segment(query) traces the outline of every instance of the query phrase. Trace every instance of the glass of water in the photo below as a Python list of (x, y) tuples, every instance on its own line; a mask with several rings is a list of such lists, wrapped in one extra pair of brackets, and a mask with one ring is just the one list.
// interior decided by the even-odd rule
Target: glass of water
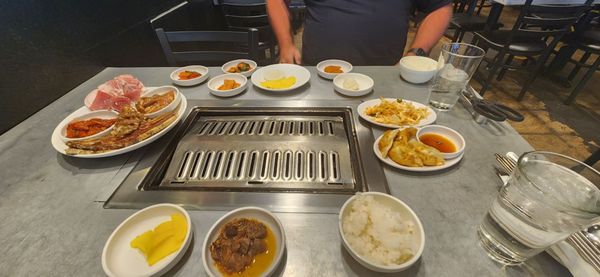
[(473, 45), (462, 43), (448, 43), (443, 45), (438, 62), (438, 70), (433, 80), (430, 84), (430, 95), (429, 102), (430, 106), (439, 110), (450, 110), (456, 103), (459, 98), (461, 92), (469, 81), (479, 65), (486, 52), (482, 49)]
[(516, 167), (507, 184), (501, 188), (498, 196), (493, 202), (478, 230), (480, 244), (491, 258), (503, 264), (510, 265), (516, 265), (543, 251), (553, 244), (566, 238), (573, 233), (593, 224), (600, 216), (600, 173), (588, 165), (566, 156), (550, 152), (541, 152), (536, 151), (523, 154), (519, 159)]

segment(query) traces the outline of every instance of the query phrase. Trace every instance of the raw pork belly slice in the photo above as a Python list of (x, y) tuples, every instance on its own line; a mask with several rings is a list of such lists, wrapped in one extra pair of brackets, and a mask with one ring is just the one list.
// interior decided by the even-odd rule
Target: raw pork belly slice
[(144, 88), (143, 84), (133, 76), (127, 74), (118, 76), (113, 79), (108, 81), (101, 85), (96, 90), (91, 92), (96, 94), (93, 102), (87, 107), (91, 110), (112, 109), (120, 112), (125, 105), (129, 105), (133, 102), (139, 99)]

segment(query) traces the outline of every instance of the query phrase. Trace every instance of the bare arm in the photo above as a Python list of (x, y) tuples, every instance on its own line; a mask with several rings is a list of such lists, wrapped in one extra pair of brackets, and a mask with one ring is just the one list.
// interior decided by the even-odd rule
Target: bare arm
[(282, 0), (266, 0), (267, 10), (270, 22), (278, 42), (280, 51), (280, 63), (292, 63), (301, 64), (301, 57), (300, 52), (294, 45), (290, 28), (290, 17), (286, 1)]
[[(415, 38), (410, 48), (421, 48), (428, 53), (429, 53), (435, 44), (440, 40), (449, 24), (449, 22), (452, 16), (452, 7), (450, 4), (443, 7), (437, 9), (427, 15), (422, 22), (418, 30)], [(407, 55), (414, 55), (414, 53), (407, 53)]]

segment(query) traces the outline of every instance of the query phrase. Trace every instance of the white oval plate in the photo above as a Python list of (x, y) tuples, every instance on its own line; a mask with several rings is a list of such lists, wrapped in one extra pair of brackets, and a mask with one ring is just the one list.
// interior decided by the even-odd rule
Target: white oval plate
[[(295, 89), (307, 83), (310, 79), (311, 75), (309, 71), (305, 68), (301, 66), (293, 64), (274, 64), (268, 66), (259, 68), (257, 71), (252, 74), (251, 79), (252, 83), (257, 87), (264, 90), (276, 92), (281, 92), (290, 91)], [(259, 84), (264, 81), (264, 74), (269, 70), (280, 70), (284, 72), (285, 77), (296, 76), (296, 83), (289, 88), (283, 89), (272, 89), (263, 87)]]
[(378, 144), (381, 139), (383, 134), (377, 138), (373, 146), (373, 150), (378, 158), (385, 163), (393, 167), (404, 170), (408, 171), (419, 172), (427, 172), (440, 170), (448, 168), (458, 163), (464, 156), (464, 151), (458, 156), (454, 158), (446, 160), (445, 161), (444, 165), (438, 166), (409, 167), (401, 165), (395, 162), (389, 158), (383, 158), (378, 148)]
[[(380, 123), (376, 121), (371, 117), (366, 115), (365, 112), (367, 108), (373, 106), (377, 105), (381, 102), (380, 99), (373, 99), (364, 102), (358, 105), (357, 110), (360, 117), (369, 122), (376, 125), (388, 128), (397, 128), (406, 126), (410, 125), (400, 125), (388, 124)], [(429, 112), (428, 116), (420, 121), (418, 124), (411, 126), (414, 127), (418, 127), (434, 123), (437, 118), (437, 115), (434, 110), (430, 107), (420, 103), (404, 99), (401, 100), (406, 101), (412, 103), (416, 108), (420, 108), (425, 107)], [(396, 101), (396, 98), (384, 98), (385, 100), (390, 101)]]
[(282, 259), (286, 247), (285, 232), (279, 219), (271, 212), (265, 209), (257, 207), (243, 207), (232, 211), (220, 218), (211, 228), (208, 232), (205, 238), (202, 249), (202, 257), (204, 268), (209, 276), (220, 276), (222, 275), (215, 265), (210, 252), (210, 246), (217, 238), (220, 230), (226, 223), (236, 218), (252, 218), (257, 220), (266, 225), (271, 230), (275, 237), (277, 244), (277, 252), (271, 265), (260, 277), (270, 276), (275, 270)]
[[(171, 204), (157, 204), (141, 210), (132, 215), (120, 224), (113, 232), (107, 241), (103, 249), (102, 256), (102, 266), (105, 273), (109, 276), (159, 276), (165, 273), (173, 267), (184, 255), (190, 244), (193, 233), (192, 229), (193, 227), (188, 212), (179, 206)], [(138, 236), (145, 232), (153, 229), (160, 224), (171, 219), (172, 213), (179, 213), (184, 215), (188, 224), (188, 228), (184, 242), (180, 249), (176, 252), (171, 254), (152, 266), (148, 265), (142, 253), (138, 250), (131, 247), (130, 242)]]
[(64, 155), (81, 158), (100, 158), (114, 156), (132, 151), (149, 144), (166, 134), (169, 131), (182, 119), (186, 111), (187, 105), (187, 98), (182, 94), (180, 94), (181, 98), (176, 120), (159, 132), (144, 140), (123, 148), (96, 154), (88, 154), (68, 155), (65, 151), (68, 147), (61, 138), (60, 134), (61, 130), (61, 126), (69, 122), (74, 118), (86, 113), (91, 111), (85, 106), (73, 112), (57, 125), (52, 134), (51, 138), (51, 142), (56, 151)]

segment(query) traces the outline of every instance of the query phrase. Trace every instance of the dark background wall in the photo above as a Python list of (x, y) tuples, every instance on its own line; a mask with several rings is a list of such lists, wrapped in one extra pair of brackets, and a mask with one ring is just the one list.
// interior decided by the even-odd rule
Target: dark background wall
[(155, 37), (153, 28), (160, 27), (176, 30), (186, 29), (195, 30), (219, 30), (225, 28), (225, 22), (220, 10), (213, 5), (212, 0), (190, 0), (188, 4), (150, 24), (151, 19), (183, 1), (179, 0), (108, 0), (86, 1), (62, 0), (24, 0), (18, 1), (0, 0), (0, 65), (0, 134), (22, 121), (78, 85), (108, 66), (162, 66), (166, 65), (159, 45)]

